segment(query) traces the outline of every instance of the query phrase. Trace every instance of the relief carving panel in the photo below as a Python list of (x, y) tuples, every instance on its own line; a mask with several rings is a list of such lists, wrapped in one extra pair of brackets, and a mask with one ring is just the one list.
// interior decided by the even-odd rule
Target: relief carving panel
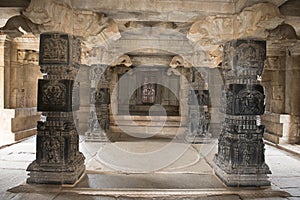
[(55, 111), (68, 112), (72, 111), (72, 92), (74, 81), (72, 80), (55, 80), (57, 81), (49, 80), (39, 80), (38, 85), (38, 111)]
[(40, 39), (40, 54), (39, 61), (40, 65), (49, 64), (65, 64), (65, 65), (69, 64), (69, 36), (66, 34), (62, 34), (56, 33), (58, 34), (41, 34)]
[(265, 97), (263, 88), (261, 85), (257, 85), (235, 84), (230, 84), (228, 89), (223, 88), (222, 92), (221, 101), (221, 111), (231, 115), (261, 115), (263, 114), (265, 109), (264, 100)]

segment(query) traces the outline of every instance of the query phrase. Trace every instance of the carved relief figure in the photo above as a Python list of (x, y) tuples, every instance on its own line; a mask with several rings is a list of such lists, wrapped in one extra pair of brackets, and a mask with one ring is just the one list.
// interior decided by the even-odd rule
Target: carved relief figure
[(46, 153), (46, 161), (49, 163), (55, 163), (59, 162), (60, 158), (60, 142), (55, 138), (47, 138), (45, 142), (44, 143), (44, 149)]
[(41, 42), (41, 57), (42, 63), (49, 63), (47, 62), (54, 63), (67, 63), (68, 61), (68, 42), (67, 38), (63, 38), (64, 36), (68, 37), (65, 35), (54, 34), (50, 35), (42, 35)]
[(63, 84), (56, 81), (43, 85), (42, 92), (43, 93), (42, 98), (43, 103), (46, 105), (48, 104), (53, 105), (60, 105), (62, 106), (66, 104), (65, 100), (66, 90), (66, 86)]
[(264, 95), (257, 91), (253, 90), (246, 89), (239, 92), (238, 99), (237, 99), (239, 103), (239, 110), (241, 114), (259, 114), (264, 112)]
[(237, 49), (237, 66), (244, 67), (250, 67), (261, 68), (264, 66), (265, 56), (265, 47), (264, 49), (261, 45), (255, 44), (251, 44), (243, 43), (245, 44), (241, 44)]

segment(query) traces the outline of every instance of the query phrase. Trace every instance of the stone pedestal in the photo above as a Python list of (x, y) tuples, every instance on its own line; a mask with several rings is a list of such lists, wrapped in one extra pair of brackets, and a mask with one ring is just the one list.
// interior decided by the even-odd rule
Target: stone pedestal
[(222, 130), (218, 142), (218, 152), (214, 159), (215, 166), (214, 167), (215, 174), (228, 186), (263, 186), (270, 185), (267, 174), (271, 173), (265, 162), (263, 137), (264, 131), (264, 126), (260, 124), (260, 117), (264, 112), (265, 107), (264, 102), (264, 90), (257, 79), (262, 73), (266, 56), (266, 45), (264, 41), (248, 40), (237, 40), (226, 43), (224, 47), (222, 69), (225, 80), (225, 84), (222, 89), (221, 105), (222, 105), (221, 111), (225, 114), (225, 120), (222, 125)]
[(83, 153), (79, 152), (79, 137), (75, 126), (76, 120), (73, 112), (77, 110), (79, 106), (77, 85), (74, 81), (79, 66), (80, 56), (80, 41), (75, 37), (67, 34), (57, 33), (45, 33), (40, 35), (40, 55), (39, 62), (41, 67), (41, 71), (46, 74), (43, 79), (39, 80), (38, 87), (38, 111), (42, 111), (46, 119), (38, 122), (37, 127), (38, 132), (37, 135), (36, 160), (28, 166), (29, 176), (26, 183), (66, 184), (75, 184), (83, 174), (85, 170)]

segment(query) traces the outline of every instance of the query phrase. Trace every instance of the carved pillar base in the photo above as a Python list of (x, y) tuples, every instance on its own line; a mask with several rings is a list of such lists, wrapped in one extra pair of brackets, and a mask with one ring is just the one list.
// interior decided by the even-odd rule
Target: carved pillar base
[(30, 171), (29, 176), (28, 180), (27, 178), (27, 183), (48, 184), (73, 184), (77, 182), (83, 176), (85, 171), (84, 160), (84, 156), (80, 153), (72, 163), (60, 165), (59, 166), (55, 164), (45, 164), (41, 163), (39, 164), (35, 161), (28, 166), (27, 171)]
[(37, 149), (36, 160), (28, 166), (27, 171), (30, 171), (28, 180), (27, 178), (27, 183), (36, 183), (59, 184), (74, 184), (83, 174), (85, 170), (84, 159), (85, 159), (82, 153), (78, 150), (79, 138), (78, 134), (75, 129), (75, 125), (73, 122), (73, 116), (71, 112), (67, 112), (63, 113), (59, 112), (48, 113), (47, 121), (39, 121), (37, 128), (38, 131), (37, 136)]

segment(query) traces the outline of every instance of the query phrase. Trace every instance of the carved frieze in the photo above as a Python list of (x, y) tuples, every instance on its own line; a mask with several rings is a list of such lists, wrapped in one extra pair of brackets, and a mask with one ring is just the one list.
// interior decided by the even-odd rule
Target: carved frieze
[(73, 90), (74, 81), (72, 80), (39, 80), (38, 85), (38, 111), (53, 111), (68, 112), (72, 111), (72, 88)]

